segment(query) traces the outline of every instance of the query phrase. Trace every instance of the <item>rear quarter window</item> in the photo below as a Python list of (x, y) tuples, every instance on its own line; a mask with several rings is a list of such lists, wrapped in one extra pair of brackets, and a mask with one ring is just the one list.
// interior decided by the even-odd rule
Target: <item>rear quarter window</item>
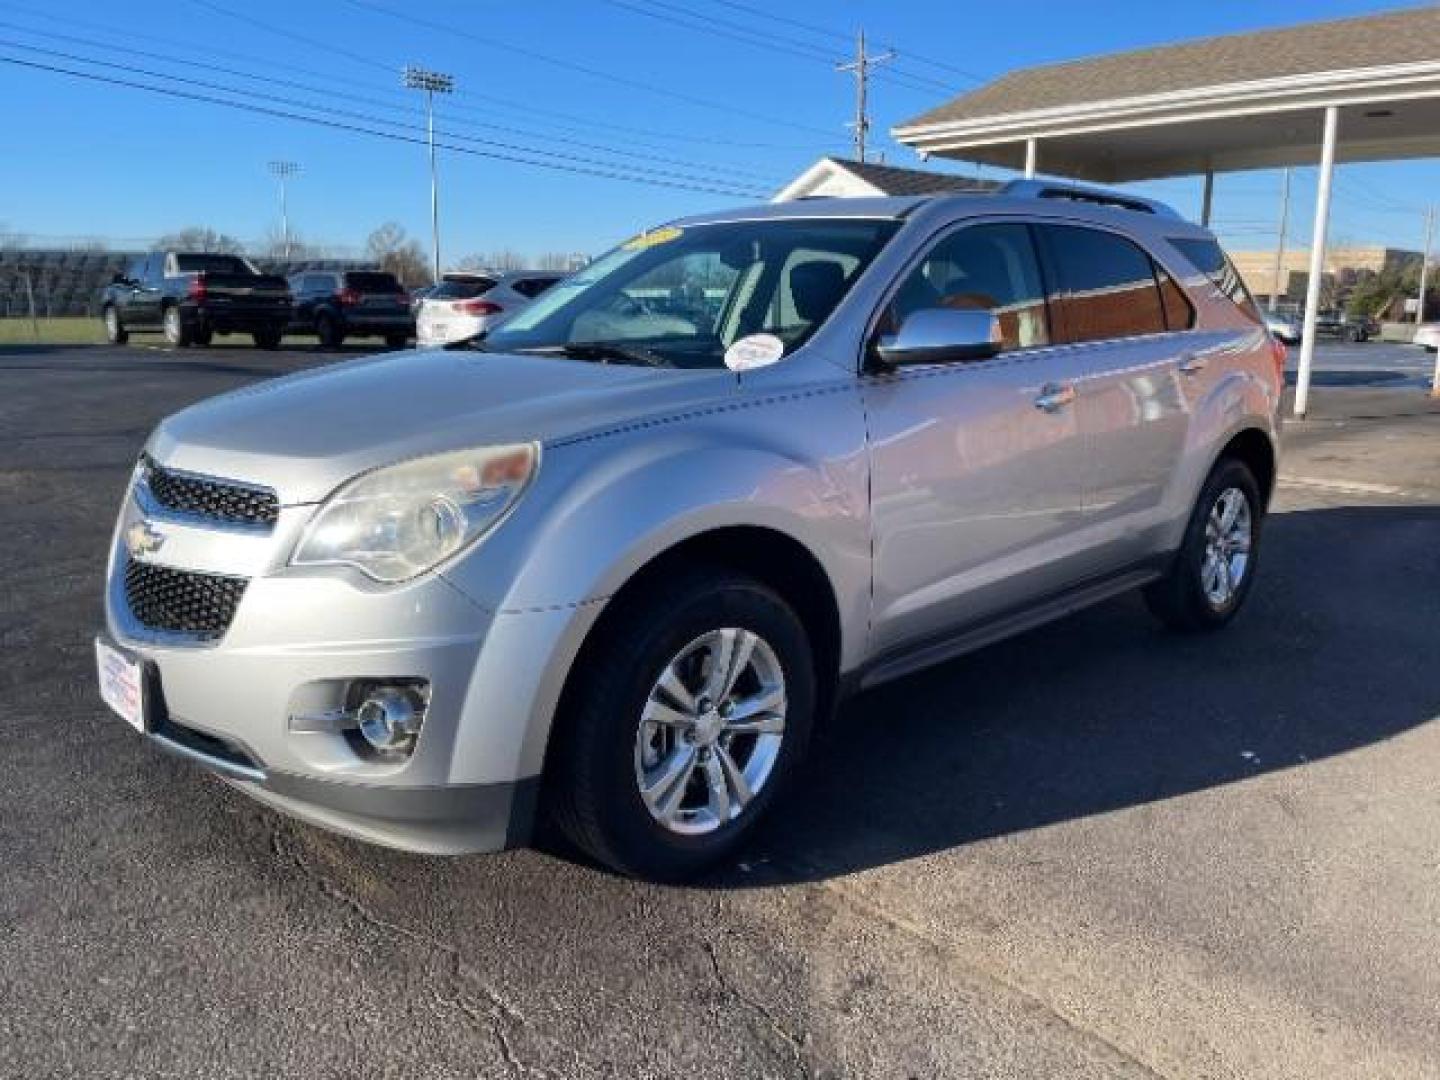
[(1259, 310), (1238, 272), (1215, 240), (1207, 238), (1169, 238), (1169, 243), (1207, 277), (1215, 287), (1249, 318), (1258, 323), (1262, 321)]

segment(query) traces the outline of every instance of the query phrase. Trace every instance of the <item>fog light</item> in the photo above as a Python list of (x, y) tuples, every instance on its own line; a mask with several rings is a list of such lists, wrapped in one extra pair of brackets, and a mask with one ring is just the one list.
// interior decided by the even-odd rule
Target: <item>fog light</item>
[(359, 706), (355, 714), (360, 734), (376, 750), (386, 754), (407, 754), (413, 751), (415, 740), (423, 722), (425, 705), (419, 694), (411, 689), (393, 686), (373, 689)]

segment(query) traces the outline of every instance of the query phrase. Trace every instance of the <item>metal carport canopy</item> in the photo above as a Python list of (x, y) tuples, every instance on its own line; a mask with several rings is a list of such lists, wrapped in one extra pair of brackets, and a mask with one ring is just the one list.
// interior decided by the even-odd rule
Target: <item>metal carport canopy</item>
[(1117, 183), (1196, 174), (1205, 175), (1204, 217), (1208, 218), (1213, 173), (1318, 163), (1320, 175), (1295, 410), (1302, 417), (1307, 404), (1334, 163), (1440, 156), (1440, 5), (1203, 40), (1015, 71), (894, 128), (893, 137), (922, 153), (1103, 183)]

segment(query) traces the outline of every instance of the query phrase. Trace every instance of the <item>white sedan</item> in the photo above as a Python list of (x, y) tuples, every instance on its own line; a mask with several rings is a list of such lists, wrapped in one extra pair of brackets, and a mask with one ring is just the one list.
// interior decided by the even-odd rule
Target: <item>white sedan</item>
[(416, 319), (416, 336), (420, 346), (441, 346), (472, 339), (492, 328), (501, 319), (522, 308), (561, 279), (561, 274), (537, 271), (517, 271), (498, 274), (459, 271), (444, 274), (440, 283), (432, 288), (422, 301)]
[(1440, 349), (1440, 322), (1423, 324), (1417, 327), (1412, 343), (1422, 346), (1432, 353)]

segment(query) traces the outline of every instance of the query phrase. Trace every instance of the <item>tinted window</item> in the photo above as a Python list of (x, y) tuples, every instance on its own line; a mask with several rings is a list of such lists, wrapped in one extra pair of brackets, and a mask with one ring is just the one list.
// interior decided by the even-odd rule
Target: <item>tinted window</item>
[(1050, 338), (1044, 292), (1028, 227), (1008, 224), (963, 228), (938, 243), (898, 289), (885, 321), (891, 332), (912, 312), (923, 308), (990, 309), (998, 315), (1005, 350), (1049, 344)]
[(250, 275), (253, 271), (245, 260), (238, 256), (211, 254), (177, 254), (176, 258), (177, 272), (183, 274), (203, 272), (221, 274)]
[(403, 291), (398, 279), (392, 274), (379, 272), (350, 272), (345, 275), (346, 286), (361, 293), (374, 293), (395, 294)]
[(1194, 325), (1195, 313), (1193, 306), (1179, 284), (1159, 264), (1154, 264), (1154, 270), (1160, 289), (1167, 327), (1172, 331), (1189, 329)]
[(545, 291), (557, 282), (559, 277), (538, 277), (518, 280), (512, 283), (511, 288), (522, 295), (532, 299)]
[(1044, 225), (1038, 227), (1045, 239), (1052, 294), (1052, 310), (1057, 326), (1057, 339), (1069, 342), (1083, 342), (1158, 333), (1166, 330), (1166, 318), (1151, 258), (1134, 243), (1116, 234), (1078, 226)]
[(488, 279), (481, 278), (467, 281), (446, 280), (435, 286), (429, 293), (427, 298), (448, 300), (467, 299), (480, 296), (491, 289), (495, 283)]
[(1214, 285), (1248, 316), (1256, 321), (1261, 321), (1260, 314), (1241, 277), (1215, 240), (1207, 238), (1171, 238), (1169, 242), (1210, 279)]

